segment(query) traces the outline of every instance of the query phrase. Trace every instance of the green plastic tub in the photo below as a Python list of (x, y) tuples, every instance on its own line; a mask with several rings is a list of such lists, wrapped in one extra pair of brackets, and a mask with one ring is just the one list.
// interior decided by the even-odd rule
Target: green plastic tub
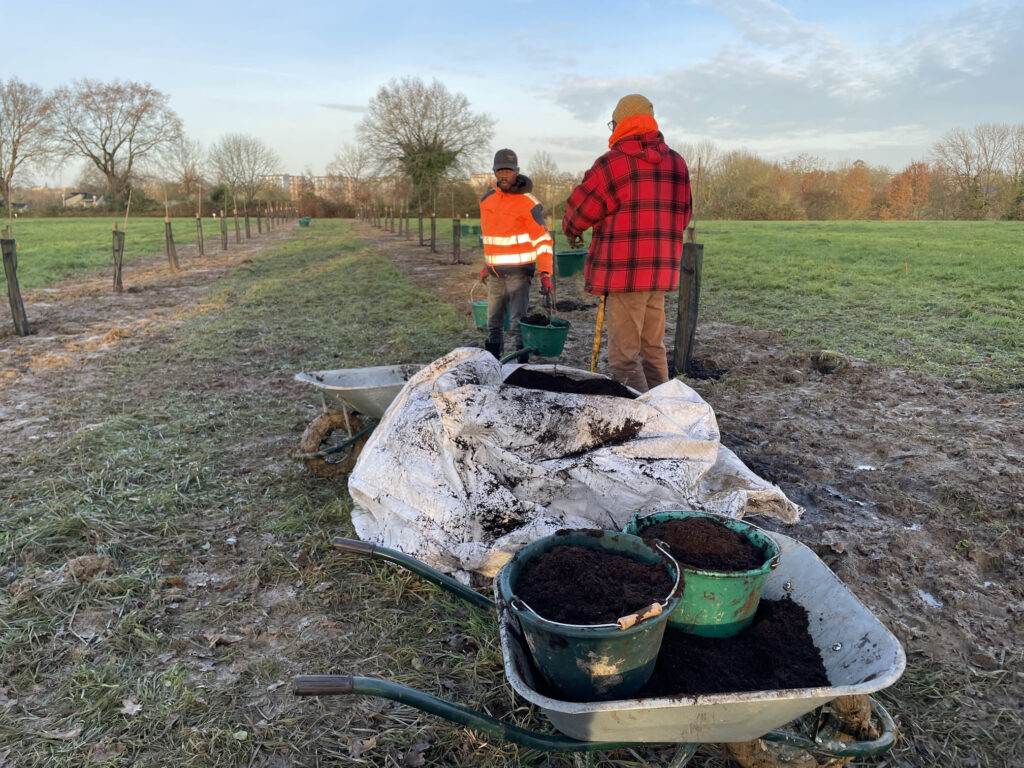
[[(471, 305), (477, 329), (487, 329), (488, 303), (485, 299), (484, 301), (471, 301)], [(504, 330), (510, 330), (510, 311), (506, 309), (504, 321)]]
[[(652, 674), (669, 616), (678, 602), (680, 585), (678, 566), (668, 554), (653, 547), (637, 536), (607, 531), (596, 537), (592, 531), (564, 531), (533, 542), (521, 549), (495, 576), (498, 613), (506, 612), (518, 625), (540, 676), (559, 694), (572, 701), (600, 701), (628, 696), (646, 683)], [(662, 602), (662, 614), (642, 621), (623, 631), (618, 624), (594, 625), (573, 625), (547, 620), (534, 612), (515, 595), (516, 582), (525, 563), (559, 544), (598, 548), (632, 557), (642, 562), (662, 563), (676, 584)]]
[(623, 531), (638, 536), (650, 526), (671, 520), (689, 517), (705, 517), (742, 534), (751, 542), (765, 551), (765, 562), (760, 568), (747, 571), (725, 572), (703, 570), (679, 563), (684, 583), (682, 598), (669, 618), (669, 626), (690, 634), (706, 637), (732, 637), (748, 627), (753, 620), (768, 576), (779, 565), (779, 549), (773, 540), (762, 530), (746, 522), (712, 514), (683, 510), (672, 510), (644, 516), (634, 515)]
[(586, 256), (589, 250), (585, 249), (575, 249), (564, 251), (556, 251), (554, 254), (557, 273), (559, 277), (568, 277), (583, 272)]
[(520, 319), (520, 324), (523, 346), (535, 350), (536, 354), (543, 357), (557, 357), (562, 353), (571, 323), (561, 318), (551, 317), (549, 325), (544, 326), (529, 324)]

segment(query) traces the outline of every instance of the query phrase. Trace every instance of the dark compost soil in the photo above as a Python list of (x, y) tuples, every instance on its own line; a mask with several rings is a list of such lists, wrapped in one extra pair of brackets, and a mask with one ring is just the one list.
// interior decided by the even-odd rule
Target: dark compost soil
[(539, 313), (534, 313), (521, 318), (521, 321), (529, 325), (544, 327), (550, 325), (550, 318), (546, 315)]
[(596, 378), (579, 380), (566, 376), (551, 374), (520, 367), (505, 379), (506, 385), (552, 392), (593, 395), (604, 395), (634, 399), (638, 396), (621, 384), (610, 379)]
[(661, 563), (642, 563), (626, 555), (575, 545), (558, 545), (524, 563), (514, 586), (515, 593), (543, 618), (563, 623), (584, 625), (614, 623), (617, 619), (664, 600), (673, 588), (673, 580)]
[(679, 563), (695, 568), (723, 572), (737, 572), (760, 568), (766, 560), (766, 554), (763, 548), (756, 545), (745, 536), (716, 521), (703, 517), (689, 517), (660, 522), (642, 530), (640, 536), (646, 540), (661, 540), (667, 544), (672, 555)]
[(666, 631), (653, 676), (636, 696), (653, 697), (687, 694), (695, 695), (719, 693), (817, 687), (830, 685), (820, 653), (809, 636), (807, 614), (802, 606), (787, 598), (782, 600), (761, 600), (753, 622), (746, 630), (732, 638), (708, 638), (687, 634), (669, 627)]

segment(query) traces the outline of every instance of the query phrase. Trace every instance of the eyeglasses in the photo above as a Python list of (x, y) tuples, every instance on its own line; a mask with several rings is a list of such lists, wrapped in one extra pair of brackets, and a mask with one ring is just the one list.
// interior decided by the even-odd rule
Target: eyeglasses
[(614, 131), (618, 123), (614, 120), (612, 120), (607, 123), (607, 127), (609, 131)]

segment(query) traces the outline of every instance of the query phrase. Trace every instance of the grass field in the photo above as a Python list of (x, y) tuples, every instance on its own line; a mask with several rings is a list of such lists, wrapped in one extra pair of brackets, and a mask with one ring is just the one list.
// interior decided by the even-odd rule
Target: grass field
[[(137, 217), (128, 219), (127, 228), (123, 217), (112, 216), (108, 218), (61, 218), (18, 219), (13, 222), (14, 237), (18, 244), (18, 283), (23, 290), (41, 287), (62, 278), (109, 267), (113, 270), (112, 239), (112, 225), (116, 222), (119, 230), (126, 231), (124, 258), (126, 263), (165, 249), (165, 223), (163, 217)], [(197, 238), (195, 218), (171, 218), (173, 236), (176, 245), (193, 244)], [(220, 243), (220, 219), (203, 218), (203, 232), (209, 254), (211, 238)], [(234, 221), (228, 217), (229, 243), (234, 243)], [(251, 217), (251, 231), (255, 236), (256, 220)], [(244, 220), (240, 217), (241, 232), (244, 239)], [(6, 293), (6, 279), (0, 275), (0, 280)]]
[[(738, 222), (716, 221), (701, 225), (697, 237), (704, 247), (701, 317), (782, 332), (798, 346), (829, 348), (882, 365), (900, 365), (947, 377), (972, 377), (993, 389), (1018, 388), (1024, 363), (1024, 222)], [(60, 278), (110, 265), (111, 222), (104, 219), (28, 219), (15, 222), (19, 251), (19, 281), (23, 289), (38, 287)], [(129, 219), (126, 260), (164, 249), (162, 218)], [(452, 220), (438, 216), (436, 223), (437, 251), (451, 253)], [(176, 243), (192, 243), (196, 236), (194, 218), (173, 219)], [(463, 259), (482, 261), (476, 235), (463, 238)], [(219, 239), (219, 219), (204, 219), (204, 236)], [(418, 239), (418, 221), (410, 219), (411, 239)], [(559, 234), (555, 250), (568, 248)], [(330, 227), (329, 221), (316, 221), (313, 228)], [(429, 218), (424, 220), (425, 238), (430, 236)], [(475, 218), (462, 223), (479, 224)]]
[[(285, 683), (295, 673), (329, 672), (379, 676), (427, 690), (528, 728), (550, 730), (538, 712), (516, 699), (504, 678), (492, 615), (466, 606), (406, 571), (337, 553), (328, 545), (333, 535), (353, 535), (344, 480), (317, 480), (288, 457), (316, 406), (314, 395), (297, 396), (291, 377), (298, 370), (432, 360), (465, 339), (466, 321), (457, 311), (417, 289), (381, 255), (362, 247), (343, 222), (327, 221), (250, 260), (212, 288), (200, 313), (159, 331), (131, 354), (106, 358), (103, 388), (62, 392), (55, 403), (29, 403), (22, 417), (59, 414), (60, 436), (27, 445), (0, 463), (0, 762), (25, 768), (139, 765), (166, 768), (306, 765), (607, 767), (643, 765), (623, 751), (581, 763), (567, 756), (514, 748), (434, 718), (372, 698), (296, 701)], [(752, 254), (743, 257), (744, 233), (762, 233), (758, 226), (721, 224), (705, 238), (709, 306), (717, 314), (747, 278), (735, 273), (725, 287), (713, 271), (719, 261), (737, 272), (751, 269)], [(933, 685), (908, 678), (898, 686), (910, 723), (915, 713), (947, 740), (966, 745), (977, 734), (952, 704), (936, 707)], [(116, 563), (115, 571), (84, 580), (60, 577), (62, 564), (83, 555), (105, 555)], [(781, 295), (797, 293), (782, 279), (758, 304), (781, 303), (770, 317), (785, 316)], [(714, 751), (706, 748), (701, 765), (722, 766)], [(866, 322), (876, 340), (885, 340), (886, 328)]]
[(1021, 386), (1024, 360), (1024, 222), (707, 222), (698, 231), (698, 240), (704, 244), (701, 317), (783, 331), (798, 346), (830, 348), (883, 365), (905, 366), (944, 376), (972, 376), (995, 388)]

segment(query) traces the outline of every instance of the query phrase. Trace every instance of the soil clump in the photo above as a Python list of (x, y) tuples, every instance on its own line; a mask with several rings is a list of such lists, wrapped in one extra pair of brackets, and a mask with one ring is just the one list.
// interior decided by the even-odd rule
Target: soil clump
[(674, 581), (662, 563), (644, 563), (622, 554), (576, 545), (558, 545), (530, 559), (523, 566), (514, 585), (515, 594), (524, 601), (542, 618), (563, 623), (583, 625), (615, 623), (618, 618), (637, 611), (656, 602), (663, 602), (672, 590)]
[(705, 570), (724, 572), (739, 572), (760, 568), (766, 560), (766, 554), (763, 548), (756, 545), (745, 536), (716, 521), (703, 517), (689, 517), (661, 522), (644, 529), (639, 535), (646, 540), (661, 540), (667, 544), (673, 557), (682, 565)]
[(527, 324), (537, 326), (544, 327), (550, 325), (550, 318), (546, 315), (539, 313), (534, 313), (521, 318), (521, 321)]
[(808, 617), (804, 608), (789, 598), (781, 600), (761, 600), (753, 622), (746, 630), (731, 638), (709, 638), (688, 634), (670, 627), (666, 630), (653, 675), (636, 696), (643, 698), (686, 694), (697, 695), (733, 692), (774, 690), (826, 686), (831, 685), (821, 657), (808, 632)]
[(523, 368), (519, 368), (504, 380), (506, 385), (552, 392), (593, 395), (603, 395), (634, 399), (638, 396), (623, 385), (610, 379), (598, 378), (578, 380), (570, 377)]

